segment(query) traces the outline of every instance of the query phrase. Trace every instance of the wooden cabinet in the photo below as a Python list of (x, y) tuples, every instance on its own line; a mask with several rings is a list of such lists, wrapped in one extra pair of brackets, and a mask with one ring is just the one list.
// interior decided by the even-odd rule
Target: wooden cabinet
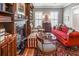
[(16, 41), (16, 37), (15, 35), (12, 39), (12, 43), (11, 41), (12, 45), (12, 56), (16, 56), (17, 54), (16, 55), (17, 49), (17, 45)]
[(14, 56), (15, 55), (14, 50), (15, 50), (14, 43), (14, 39), (13, 39), (9, 42), (8, 43), (8, 51), (11, 51), (9, 52), (8, 52), (8, 56)]
[(16, 45), (16, 41), (15, 37), (9, 37), (12, 39), (6, 38), (8, 39), (4, 39), (6, 40), (0, 44), (0, 56), (16, 56), (16, 49), (17, 51)]
[(8, 44), (5, 44), (8, 42), (4, 42), (1, 47), (1, 56), (7, 56), (8, 54)]
[(16, 56), (17, 54), (16, 55), (17, 50), (15, 38), (12, 42), (12, 56)]
[(9, 42), (8, 43), (8, 56), (15, 56), (16, 54), (16, 49), (17, 51), (15, 44), (16, 46), (15, 41), (15, 39), (13, 39)]
[(46, 33), (47, 32), (51, 32), (51, 23), (43, 23), (43, 27)]
[(11, 51), (9, 52), (8, 52), (8, 56), (12, 55), (12, 48), (13, 50), (12, 45), (12, 41), (8, 42), (8, 51)]
[(3, 42), (0, 42), (0, 52), (1, 52), (0, 56), (7, 56), (8, 54), (8, 43), (7, 45), (8, 41), (6, 40), (7, 41), (3, 40)]

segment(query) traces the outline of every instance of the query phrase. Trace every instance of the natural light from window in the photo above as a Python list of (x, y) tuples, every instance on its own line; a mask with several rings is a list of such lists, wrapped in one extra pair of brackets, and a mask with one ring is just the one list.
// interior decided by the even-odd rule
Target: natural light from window
[[(36, 11), (35, 14), (35, 28), (38, 28), (36, 27), (41, 26), (42, 28), (43, 18), (43, 12), (41, 11)], [(56, 11), (52, 11), (51, 13), (50, 11), (50, 15), (51, 25), (52, 27), (58, 25), (58, 12)]]

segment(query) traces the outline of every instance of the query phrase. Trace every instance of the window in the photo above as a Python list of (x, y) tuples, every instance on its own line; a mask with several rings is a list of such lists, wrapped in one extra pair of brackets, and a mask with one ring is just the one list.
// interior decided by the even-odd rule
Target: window
[(42, 12), (35, 12), (35, 28), (37, 28), (39, 26), (43, 27), (42, 26)]
[(58, 25), (58, 12), (54, 11), (52, 12), (51, 13), (51, 18), (50, 16), (51, 22), (52, 27)]
[[(36, 27), (41, 26), (42, 28), (42, 18), (43, 20), (42, 16), (42, 12), (40, 11), (36, 11), (35, 14), (35, 28), (38, 28)], [(58, 12), (56, 11), (54, 11), (50, 13), (50, 15), (51, 23), (52, 27), (58, 25)]]

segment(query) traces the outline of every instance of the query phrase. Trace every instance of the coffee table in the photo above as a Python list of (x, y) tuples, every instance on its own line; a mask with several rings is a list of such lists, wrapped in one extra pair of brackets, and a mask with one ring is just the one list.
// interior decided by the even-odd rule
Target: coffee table
[[(39, 34), (37, 35), (39, 40), (40, 38), (41, 40), (40, 42), (38, 39), (38, 48), (43, 52), (50, 52), (54, 50), (56, 50), (56, 37), (50, 33), (46, 33), (44, 34), (45, 38), (41, 36), (44, 36)], [(47, 35), (47, 39), (46, 36), (45, 35)], [(41, 42), (42, 40), (43, 42), (44, 43)]]

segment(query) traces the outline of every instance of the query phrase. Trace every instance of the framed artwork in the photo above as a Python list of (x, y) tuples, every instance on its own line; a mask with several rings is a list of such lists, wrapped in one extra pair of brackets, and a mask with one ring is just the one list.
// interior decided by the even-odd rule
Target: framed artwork
[(15, 20), (19, 20), (17, 19), (21, 20), (26, 19), (25, 14), (25, 4), (23, 3), (17, 3), (17, 9), (15, 15)]
[(24, 13), (25, 10), (24, 9), (25, 5), (22, 3), (18, 3), (17, 6), (18, 12)]

